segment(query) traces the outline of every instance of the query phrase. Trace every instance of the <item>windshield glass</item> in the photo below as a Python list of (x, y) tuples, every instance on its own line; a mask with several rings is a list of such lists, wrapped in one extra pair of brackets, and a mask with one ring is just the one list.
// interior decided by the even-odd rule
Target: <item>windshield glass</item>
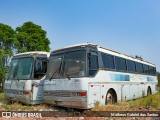
[(18, 58), (16, 59), (12, 59), (11, 62), (8, 74), (8, 79), (20, 79), (18, 80), (29, 79), (31, 76), (32, 68), (33, 58)]
[(55, 55), (50, 57), (49, 63), (48, 67), (49, 65), (48, 69), (47, 76), (49, 78), (55, 78), (59, 77), (61, 65), (62, 63), (62, 56), (63, 58), (62, 54), (58, 54), (60, 55)]
[(64, 69), (63, 76), (66, 77), (66, 76), (73, 77), (81, 77), (85, 75), (85, 55), (86, 57), (85, 51), (73, 51), (75, 52), (70, 52), (66, 53), (64, 59), (65, 57), (64, 62)]
[(86, 52), (84, 51), (76, 51), (72, 52), (68, 52), (63, 54), (55, 55), (51, 56), (49, 61), (49, 65), (47, 73), (47, 77), (50, 78), (64, 78), (77, 77), (81, 77), (85, 76), (85, 67), (86, 61), (85, 63), (86, 58), (85, 55), (86, 57)]

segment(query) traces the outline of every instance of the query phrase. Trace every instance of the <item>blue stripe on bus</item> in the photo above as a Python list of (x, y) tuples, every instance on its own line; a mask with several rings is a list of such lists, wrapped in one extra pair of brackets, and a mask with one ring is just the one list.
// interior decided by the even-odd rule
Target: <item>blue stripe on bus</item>
[(116, 81), (130, 81), (130, 79), (129, 75), (115, 74), (110, 74), (110, 76), (111, 80)]
[(147, 77), (147, 81), (151, 81), (149, 82), (153, 81), (151, 82), (156, 81), (155, 78), (151, 77)]

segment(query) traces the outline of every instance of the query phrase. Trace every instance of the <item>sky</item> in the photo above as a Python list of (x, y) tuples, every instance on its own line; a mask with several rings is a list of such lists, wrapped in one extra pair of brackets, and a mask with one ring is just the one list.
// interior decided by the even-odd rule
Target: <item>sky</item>
[(97, 44), (103, 47), (111, 49), (128, 55), (133, 56), (137, 55), (142, 57), (146, 61), (153, 63), (157, 66), (157, 71), (160, 71), (160, 20), (160, 0), (0, 0), (0, 23), (2, 23), (10, 26), (14, 29), (19, 26), (26, 22), (31, 21), (36, 24), (41, 26), (47, 33), (47, 37), (48, 37), (51, 43), (50, 45), (51, 51), (60, 48), (76, 44), (86, 43), (90, 43)]

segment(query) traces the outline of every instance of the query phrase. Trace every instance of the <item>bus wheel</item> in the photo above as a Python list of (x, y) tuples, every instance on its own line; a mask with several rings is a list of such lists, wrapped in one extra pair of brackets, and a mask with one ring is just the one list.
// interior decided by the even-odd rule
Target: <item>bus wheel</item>
[(147, 92), (147, 96), (152, 94), (151, 88), (149, 87), (148, 86)]
[(111, 89), (107, 92), (105, 104), (113, 104), (117, 102), (117, 97), (116, 92), (112, 89)]

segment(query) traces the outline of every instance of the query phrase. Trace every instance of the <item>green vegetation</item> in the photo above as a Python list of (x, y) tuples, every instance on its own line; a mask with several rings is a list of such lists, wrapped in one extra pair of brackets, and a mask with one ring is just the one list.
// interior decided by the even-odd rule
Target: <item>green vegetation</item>
[(42, 27), (31, 22), (26, 22), (21, 26), (16, 28), (16, 30), (13, 29), (9, 26), (2, 23), (0, 23), (0, 86), (1, 86), (5, 78), (6, 74), (8, 70), (7, 66), (10, 59), (14, 52), (15, 53), (25, 52), (32, 51), (50, 51), (49, 45), (50, 43), (49, 39), (46, 36), (47, 32), (46, 31), (42, 29)]
[(2, 88), (0, 86), (0, 102), (4, 102), (5, 99), (4, 96)]
[(46, 36), (46, 31), (41, 28), (42, 27), (31, 22), (27, 22), (25, 23), (21, 26), (16, 28), (16, 37), (18, 41), (18, 44), (16, 44), (16, 48), (19, 54), (19, 52), (38, 51), (50, 51), (49, 45), (50, 43), (49, 39)]
[(4, 81), (5, 75), (7, 71), (7, 67), (6, 66), (10, 57), (11, 56), (12, 56), (14, 48), (14, 43), (16, 43), (15, 34), (15, 32), (10, 26), (0, 23), (0, 83), (2, 83)]
[(125, 110), (123, 111), (130, 110), (160, 110), (160, 101), (159, 103), (160, 97), (160, 92), (158, 92), (158, 93), (154, 95), (150, 95), (146, 97), (137, 99), (135, 100), (133, 100), (125, 102), (120, 102), (113, 105), (111, 105), (99, 106), (92, 109), (92, 111), (104, 111), (117, 110), (115, 111), (120, 110)]
[(3, 91), (2, 87), (0, 87), (0, 93), (4, 92)]
[(3, 93), (0, 93), (0, 102), (3, 102), (5, 100), (4, 95)]

